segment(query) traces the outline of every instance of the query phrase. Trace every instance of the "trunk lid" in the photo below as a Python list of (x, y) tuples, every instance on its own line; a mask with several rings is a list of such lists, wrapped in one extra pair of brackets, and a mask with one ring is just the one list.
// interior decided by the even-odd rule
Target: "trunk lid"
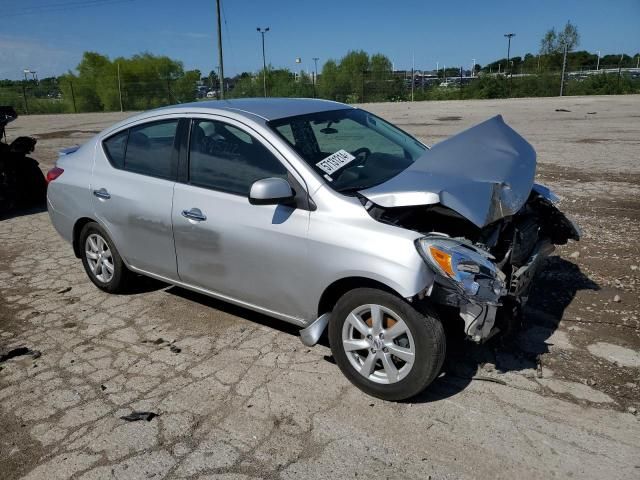
[(527, 200), (533, 186), (536, 167), (536, 153), (527, 141), (504, 122), (502, 116), (498, 115), (453, 136), (435, 145), (405, 170), (380, 185), (358, 192), (372, 202), (386, 208), (426, 205), (439, 203), (457, 212), (479, 227), (483, 227), (488, 224), (517, 212)]

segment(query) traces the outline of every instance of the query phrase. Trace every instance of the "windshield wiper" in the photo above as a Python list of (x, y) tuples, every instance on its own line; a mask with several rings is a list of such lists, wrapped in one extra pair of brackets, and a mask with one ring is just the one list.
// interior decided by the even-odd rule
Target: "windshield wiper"
[(335, 189), (340, 193), (347, 194), (351, 193), (355, 193), (361, 190), (367, 189), (372, 187), (372, 185), (365, 185), (361, 186), (352, 186), (340, 189)]

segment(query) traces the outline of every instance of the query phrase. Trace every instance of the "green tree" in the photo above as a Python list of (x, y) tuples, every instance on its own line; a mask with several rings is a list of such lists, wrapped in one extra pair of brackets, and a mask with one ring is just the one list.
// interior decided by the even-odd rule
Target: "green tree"
[(579, 44), (580, 38), (577, 27), (568, 21), (563, 30), (563, 31), (558, 34), (557, 41), (557, 47), (559, 51), (563, 51), (565, 47), (569, 53), (574, 50)]

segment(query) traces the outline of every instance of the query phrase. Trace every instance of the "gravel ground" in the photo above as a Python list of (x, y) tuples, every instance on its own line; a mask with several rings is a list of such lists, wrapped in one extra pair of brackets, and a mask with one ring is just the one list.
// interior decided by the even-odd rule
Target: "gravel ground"
[[(143, 279), (131, 295), (111, 296), (99, 291), (89, 282), (70, 248), (56, 235), (45, 212), (26, 212), (0, 221), (0, 355), (19, 347), (30, 349), (0, 363), (0, 477), (5, 478), (280, 478), (567, 478), (638, 478), (640, 471), (640, 337), (640, 96), (627, 96), (369, 105), (365, 107), (432, 143), (499, 112), (539, 151), (539, 178), (564, 198), (562, 206), (583, 228), (584, 240), (558, 249), (539, 278), (526, 313), (526, 329), (514, 341), (478, 347), (451, 340), (445, 370), (428, 391), (408, 403), (389, 403), (367, 397), (349, 384), (334, 365), (326, 345), (304, 348), (294, 327), (184, 290)], [(77, 143), (129, 113), (21, 117), (9, 128), (8, 137), (33, 133), (40, 139), (34, 155), (45, 169), (52, 165), (58, 148)], [(134, 410), (157, 413), (150, 421), (128, 422), (120, 418)]]

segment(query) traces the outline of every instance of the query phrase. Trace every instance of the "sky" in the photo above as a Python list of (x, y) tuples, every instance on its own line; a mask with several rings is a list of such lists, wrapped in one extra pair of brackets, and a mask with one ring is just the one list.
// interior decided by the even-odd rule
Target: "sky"
[[(416, 69), (433, 69), (438, 65), (471, 67), (473, 59), (482, 65), (506, 56), (507, 41), (502, 34), (513, 32), (511, 56), (537, 53), (542, 34), (551, 27), (562, 28), (568, 20), (577, 25), (581, 36), (580, 49), (609, 53), (622, 52), (633, 54), (640, 52), (640, 0), (537, 0), (533, 1), (471, 0), (446, 1), (326, 0), (311, 2), (303, 0), (222, 0), (225, 77), (262, 68), (261, 39), (255, 27), (271, 27), (265, 38), (267, 62), (275, 67), (312, 70), (314, 57), (319, 57), (318, 68), (329, 58), (338, 59), (350, 50), (358, 49), (388, 55), (396, 69), (410, 69), (413, 61)], [(185, 68), (208, 72), (218, 65), (217, 52), (215, 0), (0, 0), (0, 78), (20, 79), (24, 68), (36, 70), (40, 78), (61, 74), (76, 67), (84, 51), (91, 50), (113, 57), (149, 52), (183, 61)], [(303, 60), (298, 66), (294, 61), (297, 57)]]

